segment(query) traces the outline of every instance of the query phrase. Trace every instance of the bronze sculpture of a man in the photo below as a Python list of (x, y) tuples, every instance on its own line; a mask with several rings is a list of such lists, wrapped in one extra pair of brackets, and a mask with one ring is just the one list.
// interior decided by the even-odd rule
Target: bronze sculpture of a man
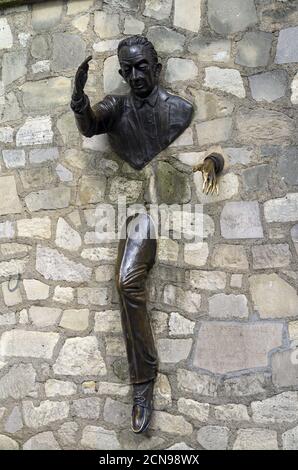
[[(161, 68), (157, 54), (152, 44), (146, 37), (138, 35), (123, 39), (118, 45), (118, 55), (120, 66), (119, 73), (130, 86), (131, 92), (127, 95), (109, 95), (91, 108), (89, 100), (84, 90), (88, 74), (88, 63), (92, 57), (88, 57), (80, 66), (76, 74), (71, 104), (79, 131), (87, 138), (97, 134), (107, 133), (112, 147), (119, 157), (135, 169), (140, 170), (180, 135), (190, 124), (193, 112), (193, 105), (181, 97), (171, 94), (158, 85)], [(152, 400), (154, 383), (157, 373), (157, 354), (146, 304), (146, 291), (145, 284), (148, 273), (155, 261), (156, 247), (156, 238), (152, 237), (154, 230), (150, 214), (137, 214), (128, 218), (126, 222), (126, 238), (120, 240), (116, 268), (116, 280), (120, 303), (121, 319), (128, 359), (130, 379), (133, 387), (132, 430), (137, 433), (147, 430), (152, 411)], [(216, 187), (216, 175), (221, 169), (215, 156), (210, 155), (203, 164), (193, 169), (203, 171), (205, 192), (214, 191)], [(132, 236), (135, 231), (138, 226), (138, 237)]]

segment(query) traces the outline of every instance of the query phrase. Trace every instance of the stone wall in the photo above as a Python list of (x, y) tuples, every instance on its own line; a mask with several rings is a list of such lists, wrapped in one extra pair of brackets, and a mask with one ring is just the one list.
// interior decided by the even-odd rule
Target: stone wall
[[(289, 0), (86, 0), (45, 2), (0, 10), (0, 55), (3, 73), (0, 84), (0, 333), (0, 448), (48, 449), (134, 449), (138, 448), (251, 449), (298, 449), (298, 357), (296, 347), (298, 336), (297, 258), (298, 244), (298, 164), (297, 153), (298, 53), (298, 2)], [(187, 203), (204, 203), (204, 239), (200, 242), (171, 239), (158, 239), (158, 258), (149, 279), (149, 303), (160, 360), (160, 372), (156, 388), (154, 417), (148, 434), (137, 436), (129, 431), (131, 400), (120, 321), (118, 299), (113, 280), (117, 241), (100, 243), (95, 238), (96, 206), (103, 201), (116, 205), (117, 195), (127, 195), (130, 202)], [(192, 101), (197, 109), (190, 128), (176, 142), (140, 172), (134, 171), (110, 150), (105, 136), (89, 139), (79, 136), (69, 104), (76, 66), (90, 53), (94, 54), (86, 89), (93, 103), (112, 91), (125, 89), (117, 70), (116, 46), (120, 38), (137, 33), (147, 35), (157, 48), (163, 65), (162, 81), (167, 88)], [(222, 145), (226, 161), (218, 196), (203, 196), (201, 174), (192, 174), (192, 166), (203, 159), (205, 151), (215, 144)]]

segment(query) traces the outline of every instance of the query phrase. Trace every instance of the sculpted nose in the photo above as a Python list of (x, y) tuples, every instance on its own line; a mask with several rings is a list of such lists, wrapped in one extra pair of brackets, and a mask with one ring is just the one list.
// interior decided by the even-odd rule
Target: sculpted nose
[(132, 78), (134, 81), (137, 77), (137, 71), (133, 66), (132, 71)]

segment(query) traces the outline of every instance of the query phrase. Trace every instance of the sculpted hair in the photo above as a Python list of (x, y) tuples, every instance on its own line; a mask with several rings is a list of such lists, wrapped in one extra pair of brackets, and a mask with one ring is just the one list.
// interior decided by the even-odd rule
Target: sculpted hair
[(156, 51), (152, 43), (144, 36), (139, 35), (135, 35), (124, 39), (119, 43), (117, 52), (119, 57), (120, 52), (123, 47), (129, 47), (139, 45), (143, 46), (143, 47), (148, 49), (150, 52), (153, 63), (158, 63), (158, 56)]

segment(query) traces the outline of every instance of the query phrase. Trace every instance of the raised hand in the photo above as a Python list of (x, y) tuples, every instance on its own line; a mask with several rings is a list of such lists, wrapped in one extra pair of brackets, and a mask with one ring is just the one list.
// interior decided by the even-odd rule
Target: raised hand
[(91, 54), (82, 62), (78, 68), (75, 76), (73, 96), (75, 96), (79, 99), (83, 94), (85, 85), (87, 81), (88, 77), (89, 63), (92, 58)]
[(219, 192), (217, 180), (214, 161), (210, 158), (206, 157), (203, 162), (193, 167), (193, 172), (200, 171), (202, 172), (203, 178), (203, 182), (202, 191), (207, 194), (213, 194), (216, 192), (217, 196)]

